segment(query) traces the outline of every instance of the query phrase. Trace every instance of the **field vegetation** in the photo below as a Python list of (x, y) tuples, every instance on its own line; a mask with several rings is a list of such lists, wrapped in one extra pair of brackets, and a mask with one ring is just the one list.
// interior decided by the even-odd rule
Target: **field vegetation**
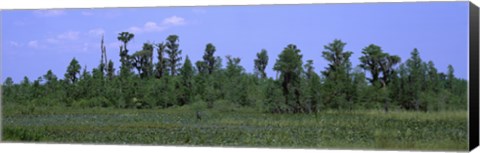
[[(27, 77), (17, 84), (8, 76), (2, 85), (2, 141), (22, 141), (69, 143), (143, 144), (274, 147), (331, 148), (451, 150), (467, 150), (467, 80), (455, 77), (453, 66), (448, 65), (448, 72), (438, 72), (432, 60), (427, 62), (421, 59), (419, 50), (413, 49), (411, 57), (403, 62), (401, 58), (383, 51), (381, 47), (373, 44), (361, 50), (360, 65), (352, 66), (349, 58), (354, 52), (344, 50), (346, 43), (337, 39), (325, 46), (314, 59), (304, 60), (300, 48), (293, 44), (288, 44), (276, 59), (273, 68), (277, 73), (276, 78), (268, 77), (265, 71), (269, 57), (267, 50), (261, 48), (254, 61), (254, 73), (247, 73), (240, 57), (227, 56), (223, 58), (215, 55), (216, 47), (211, 43), (206, 44), (203, 59), (192, 63), (188, 56), (182, 56), (178, 35), (171, 35), (159, 44), (145, 43), (142, 49), (131, 54), (126, 46), (136, 35), (123, 31), (117, 37), (122, 44), (119, 51), (121, 65), (116, 69), (113, 62), (107, 59), (102, 37), (100, 49), (100, 64), (90, 71), (73, 57), (62, 80), (49, 70), (42, 76), (32, 81)], [(313, 65), (314, 60), (323, 58), (329, 64), (317, 73)]]

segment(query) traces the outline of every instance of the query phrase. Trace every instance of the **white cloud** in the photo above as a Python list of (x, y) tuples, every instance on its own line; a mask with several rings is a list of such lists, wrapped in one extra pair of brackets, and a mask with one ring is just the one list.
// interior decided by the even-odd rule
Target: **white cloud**
[(75, 40), (79, 38), (80, 32), (73, 31), (69, 31), (58, 35), (57, 36), (58, 39), (69, 40)]
[(174, 26), (178, 25), (182, 25), (186, 24), (186, 22), (184, 18), (175, 16), (170, 16), (172, 17), (166, 18), (164, 19), (162, 23), (166, 25), (172, 25)]
[(38, 16), (47, 17), (60, 16), (66, 14), (64, 10), (61, 10), (58, 9), (54, 10), (37, 10), (33, 12), (34, 14)]
[(11, 41), (8, 43), (12, 46), (17, 47), (21, 47), (22, 45), (14, 41)]
[(134, 33), (141, 33), (143, 30), (144, 29), (134, 26), (129, 28), (128, 29), (127, 31)]
[(70, 31), (66, 32), (59, 34), (54, 37), (51, 37), (44, 40), (44, 42), (51, 44), (59, 44), (64, 42), (64, 40), (77, 40), (79, 38), (79, 34), (81, 34), (78, 32), (77, 32)]
[(83, 11), (80, 13), (84, 16), (93, 16), (94, 14), (94, 13), (87, 11)]
[(165, 27), (160, 27), (162, 26), (157, 25), (157, 23), (153, 22), (147, 22), (146, 24), (145, 22), (144, 29), (144, 30), (148, 32), (152, 32), (161, 31), (165, 29)]
[(133, 33), (137, 33), (150, 32), (160, 32), (166, 29), (168, 27), (159, 25), (157, 23), (149, 21), (144, 24), (143, 27), (131, 26), (133, 27), (128, 28), (128, 32), (129, 31)]
[(104, 34), (105, 32), (105, 30), (101, 28), (95, 28), (97, 29), (93, 29), (89, 30), (88, 35), (93, 36), (100, 36)]
[(37, 40), (33, 40), (28, 42), (28, 46), (32, 48), (39, 48), (39, 44)]
[(160, 32), (165, 30), (171, 27), (176, 26), (185, 25), (186, 23), (185, 19), (180, 17), (175, 16), (171, 16), (173, 17), (166, 18), (159, 24), (155, 22), (151, 21), (147, 22), (142, 26), (133, 26), (127, 29), (127, 31), (134, 33), (154, 32)]

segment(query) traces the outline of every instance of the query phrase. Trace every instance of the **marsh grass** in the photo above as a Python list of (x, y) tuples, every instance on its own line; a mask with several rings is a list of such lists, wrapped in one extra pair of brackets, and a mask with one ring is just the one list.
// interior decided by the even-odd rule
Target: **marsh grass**
[[(33, 107), (35, 108), (12, 106), (3, 108), (2, 128), (3, 136), (1, 140), (15, 142), (81, 143), (120, 144), (170, 145), (221, 146), (260, 147), (305, 148), (316, 148), (410, 150), (449, 150), (464, 151), (468, 148), (467, 135), (467, 111), (423, 112), (393, 111), (388, 113), (373, 110), (353, 111), (340, 111), (328, 110), (315, 114), (269, 114), (243, 107), (236, 107), (228, 106), (229, 110), (225, 110), (220, 101), (213, 109), (207, 109), (205, 102), (198, 102), (191, 105), (166, 109), (125, 109), (103, 108), (45, 107)], [(196, 119), (195, 114), (198, 110), (203, 116), (201, 120)]]

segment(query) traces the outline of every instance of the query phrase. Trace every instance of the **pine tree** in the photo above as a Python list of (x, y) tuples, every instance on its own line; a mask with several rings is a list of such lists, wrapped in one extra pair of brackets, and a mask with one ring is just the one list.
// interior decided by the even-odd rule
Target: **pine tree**
[(210, 75), (213, 73), (215, 66), (214, 68), (216, 61), (214, 55), (216, 49), (214, 45), (210, 43), (209, 42), (206, 46), (206, 48), (203, 57), (204, 62), (207, 70)]
[(182, 59), (181, 56), (182, 50), (179, 50), (179, 43), (178, 45), (179, 40), (177, 35), (171, 35), (167, 37), (166, 48), (166, 50), (165, 50), (168, 55), (168, 64), (170, 68), (170, 75), (172, 76), (176, 76), (177, 74), (177, 68), (181, 65), (180, 60)]
[(78, 80), (80, 76), (80, 71), (81, 67), (78, 62), (75, 58), (73, 58), (70, 63), (68, 67), (67, 68), (67, 72), (65, 74), (65, 79), (70, 83), (76, 83)]
[(193, 90), (193, 77), (194, 73), (192, 64), (188, 56), (187, 55), (183, 66), (180, 70), (181, 82), (181, 95), (179, 100), (179, 104), (180, 106), (191, 103), (193, 100), (193, 95), (194, 97)]
[(165, 74), (167, 67), (167, 61), (164, 57), (165, 50), (166, 46), (164, 43), (159, 43), (157, 46), (157, 57), (158, 61), (156, 65), (156, 78), (162, 78)]
[(408, 91), (409, 91), (408, 95), (410, 96), (411, 104), (415, 110), (419, 110), (420, 108), (420, 100), (419, 100), (422, 87), (423, 87), (422, 84), (424, 80), (424, 74), (425, 70), (423, 68), (423, 62), (421, 58), (420, 57), (418, 50), (415, 48), (411, 53), (411, 58), (406, 61), (406, 65), (408, 70), (408, 85), (409, 83)]
[(115, 71), (114, 64), (112, 60), (109, 60), (107, 68), (107, 78), (108, 76), (109, 80), (112, 80), (113, 79), (115, 74), (114, 75)]

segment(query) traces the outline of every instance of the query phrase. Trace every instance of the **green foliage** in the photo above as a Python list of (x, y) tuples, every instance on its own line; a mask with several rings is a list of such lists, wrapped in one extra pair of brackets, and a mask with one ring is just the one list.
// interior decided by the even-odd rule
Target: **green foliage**
[(118, 40), (124, 43), (123, 47), (124, 47), (125, 54), (124, 54), (125, 56), (128, 52), (127, 47), (127, 43), (133, 39), (134, 38), (134, 34), (127, 32), (123, 32), (119, 33), (119, 34), (117, 38)]
[(134, 67), (137, 69), (138, 73), (142, 79), (145, 78), (152, 76), (153, 72), (153, 45), (148, 43), (144, 43), (143, 49), (140, 51), (138, 51), (132, 55), (133, 64), (133, 68)]
[(67, 72), (65, 74), (65, 79), (70, 83), (76, 83), (79, 77), (80, 73), (81, 66), (75, 58), (73, 58), (70, 63), (68, 67), (67, 68)]
[(274, 70), (280, 73), (281, 86), (283, 90), (283, 95), (285, 99), (284, 101), (286, 105), (290, 107), (289, 110), (292, 110), (294, 112), (301, 112), (300, 95), (300, 75), (303, 71), (302, 64), (302, 56), (299, 49), (293, 44), (289, 44), (281, 53), (276, 61), (274, 66)]
[[(214, 88), (214, 84), (212, 83), (206, 83), (205, 87), (204, 96), (204, 100), (205, 100), (207, 104), (207, 108), (211, 109), (212, 108), (214, 107), (214, 100), (215, 102), (218, 96), (218, 90)], [(209, 82), (213, 82), (212, 79), (213, 79), (212, 77), (208, 77)]]
[(307, 60), (307, 64), (303, 65), (306, 71), (306, 80), (303, 82), (307, 85), (303, 85), (305, 90), (305, 100), (304, 109), (308, 112), (315, 112), (315, 113), (319, 110), (321, 102), (322, 93), (320, 92), (321, 86), (321, 82), (320, 78), (317, 73), (315, 73), (313, 65), (313, 60)]
[(157, 59), (158, 61), (156, 65), (155, 66), (156, 78), (160, 78), (165, 75), (165, 73), (167, 70), (167, 61), (164, 57), (165, 50), (166, 46), (164, 43), (159, 43), (157, 46)]
[(122, 42), (124, 43), (123, 46), (124, 47), (120, 46), (120, 60), (121, 64), (120, 71), (120, 76), (125, 77), (129, 77), (131, 74), (131, 70), (132, 66), (130, 56), (128, 53), (127, 45), (129, 41), (130, 41), (134, 38), (134, 34), (127, 32), (122, 32), (118, 35), (117, 39)]
[[(247, 73), (240, 63), (241, 58), (226, 56), (226, 68), (222, 64), (222, 57), (214, 56), (215, 48), (212, 44), (207, 44), (203, 58), (194, 65), (187, 55), (182, 65), (178, 36), (170, 35), (165, 42), (154, 45), (145, 42), (143, 49), (129, 56), (126, 45), (135, 35), (124, 32), (117, 38), (124, 43), (120, 48), (120, 73), (116, 74), (112, 60), (104, 68), (107, 60), (103, 44), (100, 65), (90, 70), (84, 67), (82, 74), (80, 64), (73, 58), (63, 79), (57, 78), (50, 69), (45, 75), (32, 81), (27, 77), (17, 84), (8, 76), (2, 85), (3, 140), (90, 143), (126, 143), (180, 145), (276, 146), (309, 147), (350, 147), (388, 149), (435, 149), (464, 150), (467, 145), (467, 94), (468, 81), (454, 76), (453, 66), (449, 65), (447, 73), (439, 72), (432, 61), (423, 62), (415, 48), (407, 62), (400, 63), (400, 58), (383, 52), (380, 46), (371, 45), (363, 49), (362, 64), (353, 69), (349, 58), (354, 53), (344, 50), (346, 43), (336, 40), (325, 46), (322, 55), (329, 65), (318, 74), (313, 65), (315, 59), (307, 60), (303, 64), (301, 51), (293, 44), (288, 45), (278, 56), (273, 68), (277, 73), (276, 79), (267, 77), (265, 71), (268, 61), (267, 50), (262, 50), (254, 61), (255, 73)], [(153, 64), (153, 52), (156, 46), (158, 63)], [(403, 110), (422, 110), (427, 112), (408, 112)], [(138, 73), (131, 73), (132, 66), (136, 68)], [(366, 69), (372, 78), (367, 79)]]
[(179, 104), (180, 106), (191, 103), (193, 102), (194, 94), (193, 90), (194, 86), (193, 77), (194, 77), (193, 66), (187, 55), (183, 66), (180, 70), (181, 81), (180, 84), (180, 93)]
[(265, 111), (275, 113), (283, 113), (286, 109), (287, 111), (287, 107), (284, 102), (284, 98), (281, 97), (283, 96), (282, 93), (281, 86), (278, 81), (275, 81), (271, 79), (269, 79), (266, 81), (266, 85), (265, 92), (266, 98), (265, 100), (266, 102), (264, 106)]
[(260, 52), (256, 54), (257, 58), (254, 61), (255, 72), (258, 73), (261, 77), (261, 78), (265, 79), (267, 76), (265, 70), (268, 63), (269, 58), (267, 52), (267, 50), (263, 49), (262, 48), (261, 52)]
[(103, 97), (96, 97), (89, 99), (81, 99), (78, 101), (73, 102), (72, 106), (74, 107), (81, 108), (85, 108), (102, 107), (112, 107), (113, 105), (108, 99), (102, 96)]
[(214, 70), (215, 63), (218, 62), (215, 59), (214, 54), (216, 50), (215, 46), (213, 44), (209, 43), (206, 46), (205, 52), (203, 56), (203, 61), (204, 59), (205, 66), (208, 72), (208, 74), (212, 74)]
[(115, 74), (115, 70), (113, 61), (109, 60), (107, 68), (107, 75), (108, 79), (112, 80), (113, 79)]
[[(318, 75), (313, 65), (315, 59), (307, 60), (304, 65), (302, 52), (293, 44), (287, 45), (279, 55), (273, 67), (277, 73), (276, 78), (268, 78), (265, 72), (269, 58), (265, 48), (257, 53), (254, 62), (254, 73), (247, 73), (240, 63), (241, 59), (237, 57), (226, 56), (226, 68), (222, 64), (222, 57), (214, 55), (216, 48), (212, 43), (207, 44), (202, 59), (193, 64), (187, 55), (183, 63), (177, 35), (169, 35), (164, 43), (153, 44), (145, 42), (141, 50), (129, 55), (126, 45), (133, 39), (134, 35), (127, 32), (121, 32), (117, 39), (123, 43), (120, 47), (120, 71), (117, 75), (112, 60), (107, 63), (105, 46), (101, 43), (101, 63), (93, 69), (82, 68), (77, 60), (73, 58), (63, 78), (59, 78), (50, 70), (42, 76), (32, 81), (26, 77), (17, 85), (8, 76), (2, 86), (2, 101), (8, 105), (27, 104), (32, 103), (30, 107), (39, 106), (85, 108), (100, 107), (108, 107), (134, 109), (166, 108), (190, 105), (197, 102), (203, 102), (206, 108), (218, 109), (216, 103), (230, 103), (222, 106), (231, 106), (272, 113), (314, 113), (332, 110), (346, 110), (383, 109), (387, 111), (394, 111), (399, 109), (423, 111), (466, 110), (468, 81), (454, 77), (453, 66), (449, 65), (447, 73), (439, 72), (432, 61), (423, 62), (417, 49), (412, 50), (411, 56), (406, 62), (401, 63), (400, 57), (383, 52), (380, 46), (372, 44), (364, 48), (360, 60), (361, 64), (352, 70), (350, 58), (353, 52), (344, 50), (346, 43), (336, 39), (332, 43), (325, 45), (321, 55), (329, 63)], [(153, 64), (154, 48), (157, 49), (157, 63)], [(136, 67), (137, 73), (130, 71)], [(368, 80), (366, 71), (370, 72)]]
[(173, 76), (177, 75), (177, 69), (181, 64), (180, 62), (182, 58), (181, 57), (182, 50), (179, 50), (179, 40), (177, 35), (170, 35), (167, 37), (167, 41), (165, 45), (166, 47), (165, 51), (168, 55), (169, 58), (167, 60), (168, 65), (170, 68), (170, 75)]
[[(392, 112), (387, 114), (377, 111), (354, 111), (350, 112), (334, 111), (326, 111), (318, 113), (318, 117), (308, 114), (266, 114), (243, 109), (226, 101), (219, 100), (214, 109), (205, 110), (205, 103), (197, 102), (189, 106), (158, 110), (147, 110), (99, 108), (77, 109), (54, 108), (47, 111), (34, 111), (32, 115), (13, 115), (13, 111), (3, 116), (2, 140), (10, 142), (28, 141), (39, 142), (56, 142), (124, 144), (179, 145), (191, 145), (200, 146), (209, 145), (255, 147), (288, 147), (311, 148), (354, 148), (377, 149), (416, 150), (438, 150), (465, 151), (468, 146), (468, 123), (466, 111), (425, 113), (419, 112)], [(195, 118), (196, 109), (202, 110), (202, 121)]]
[(385, 55), (380, 47), (376, 45), (372, 44), (362, 49), (362, 54), (365, 54), (359, 58), (361, 62), (360, 67), (366, 70), (370, 71), (372, 78), (368, 78), (371, 84), (375, 84), (379, 80), (381, 68), (380, 62), (384, 57)]
[(31, 129), (20, 127), (4, 127), (2, 131), (2, 134), (5, 135), (1, 138), (4, 140), (14, 141), (31, 142), (37, 142), (43, 140), (43, 137), (45, 137), (41, 134), (40, 129)]
[(351, 80), (350, 75), (351, 63), (349, 59), (353, 53), (349, 51), (344, 51), (344, 46), (347, 44), (337, 39), (331, 43), (323, 47), (326, 50), (322, 52), (322, 56), (329, 62), (328, 67), (322, 73), (325, 77), (325, 81), (323, 90), (325, 102), (325, 105), (330, 108), (340, 109), (345, 108), (350, 102), (354, 98), (350, 95), (354, 95), (349, 91), (355, 91), (351, 89)]
[[(371, 44), (363, 49), (362, 53), (364, 54), (360, 59), (361, 62), (360, 67), (361, 67), (366, 70), (370, 71), (372, 78), (369, 78), (370, 83), (374, 85), (385, 86), (389, 84), (394, 74), (394, 70), (393, 66), (394, 66), (400, 62), (401, 60), (399, 56), (392, 55), (392, 56), (387, 53), (384, 53), (380, 46), (377, 46), (373, 44)], [(380, 77), (380, 74), (382, 74), (382, 77)], [(381, 78), (381, 82), (379, 82), (380, 80)]]
[(453, 87), (454, 85), (454, 77), (455, 79), (454, 73), (454, 69), (452, 65), (448, 65), (447, 80), (447, 88), (451, 90), (455, 87)]

